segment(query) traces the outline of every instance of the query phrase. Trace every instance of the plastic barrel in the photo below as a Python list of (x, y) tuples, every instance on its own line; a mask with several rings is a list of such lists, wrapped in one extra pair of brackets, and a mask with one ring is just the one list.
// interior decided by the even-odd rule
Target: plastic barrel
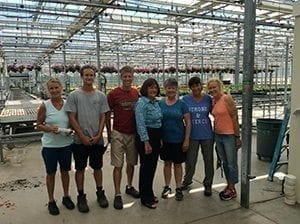
[(280, 130), (282, 124), (282, 120), (278, 119), (268, 119), (262, 118), (264, 119), (257, 119), (257, 155), (260, 160), (262, 158), (260, 157), (268, 158), (271, 162), (275, 149), (277, 140)]

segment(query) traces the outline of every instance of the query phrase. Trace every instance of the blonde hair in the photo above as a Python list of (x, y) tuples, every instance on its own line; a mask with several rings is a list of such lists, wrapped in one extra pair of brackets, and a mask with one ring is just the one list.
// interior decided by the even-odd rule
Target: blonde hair
[(212, 82), (218, 83), (216, 84), (219, 86), (221, 94), (225, 93), (224, 92), (223, 86), (223, 82), (221, 80), (214, 78), (212, 78), (208, 80), (207, 83), (207, 89)]
[(62, 84), (61, 81), (57, 78), (55, 78), (51, 77), (45, 84), (45, 85), (47, 88), (48, 90), (49, 85), (52, 83), (56, 83), (60, 85), (62, 88)]

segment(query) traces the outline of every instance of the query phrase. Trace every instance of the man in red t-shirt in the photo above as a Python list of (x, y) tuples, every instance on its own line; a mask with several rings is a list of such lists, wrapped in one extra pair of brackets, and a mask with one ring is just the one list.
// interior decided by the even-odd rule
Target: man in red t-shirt
[[(109, 141), (111, 142), (111, 163), (114, 167), (113, 174), (113, 178), (115, 190), (114, 207), (117, 209), (123, 209), (123, 203), (120, 189), (122, 174), (122, 169), (124, 161), (124, 156), (126, 153), (126, 163), (127, 183), (125, 192), (135, 198), (139, 198), (139, 193), (132, 185), (134, 171), (134, 167), (137, 163), (138, 157), (137, 151), (135, 147), (135, 139), (136, 127), (134, 111), (134, 107), (139, 97), (137, 89), (132, 88), (134, 69), (129, 66), (124, 66), (120, 71), (120, 77), (122, 82), (121, 86), (116, 88), (109, 92), (108, 97), (108, 101), (111, 111), (107, 113), (107, 125)], [(111, 130), (111, 112), (113, 112), (113, 130)]]

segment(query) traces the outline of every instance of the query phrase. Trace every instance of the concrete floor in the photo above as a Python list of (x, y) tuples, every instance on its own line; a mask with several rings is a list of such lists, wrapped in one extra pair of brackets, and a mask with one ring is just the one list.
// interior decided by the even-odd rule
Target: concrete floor
[[(140, 201), (131, 198), (123, 194), (124, 210), (117, 210), (112, 207), (114, 191), (112, 177), (112, 167), (110, 163), (110, 155), (108, 149), (104, 157), (104, 188), (110, 204), (109, 208), (103, 209), (99, 207), (96, 201), (95, 188), (91, 170), (87, 169), (85, 190), (90, 208), (90, 212), (86, 214), (79, 213), (77, 209), (69, 211), (61, 204), (62, 191), (59, 178), (57, 174), (56, 195), (57, 203), (60, 209), (60, 215), (56, 216), (49, 215), (47, 209), (47, 195), (45, 183), (45, 171), (40, 152), (41, 145), (37, 142), (8, 151), (4, 151), (6, 157), (9, 161), (0, 165), (0, 224), (16, 224), (41, 223), (46, 224), (87, 223), (91, 224), (106, 223), (148, 223), (181, 224), (185, 223), (202, 224), (212, 224), (216, 223), (229, 224), (241, 223), (262, 224), (280, 223), (289, 224), (299, 223), (300, 217), (300, 205), (291, 206), (284, 203), (284, 197), (281, 193), (281, 181), (275, 177), (273, 182), (267, 181), (267, 175), (270, 163), (258, 160), (256, 154), (256, 141), (254, 135), (253, 139), (252, 166), (252, 174), (260, 178), (251, 181), (250, 208), (246, 210), (240, 206), (240, 197), (230, 201), (221, 201), (217, 193), (224, 188), (225, 183), (218, 169), (215, 174), (213, 193), (212, 197), (204, 197), (201, 182), (203, 178), (203, 165), (201, 155), (199, 157), (197, 171), (194, 178), (194, 183), (189, 191), (184, 192), (184, 201), (178, 202), (172, 197), (168, 199), (160, 199), (157, 210), (151, 210), (140, 205)], [(163, 164), (160, 160), (157, 170), (155, 181), (155, 192), (159, 197), (164, 184), (162, 172)], [(76, 196), (76, 190), (74, 178), (74, 169), (71, 173), (70, 193), (75, 202)], [(134, 182), (137, 187), (138, 168), (136, 169)], [(122, 182), (123, 193), (125, 186), (125, 175)], [(280, 171), (286, 171), (283, 166)], [(238, 192), (240, 192), (240, 185), (238, 185)], [(174, 190), (174, 179), (172, 183)]]

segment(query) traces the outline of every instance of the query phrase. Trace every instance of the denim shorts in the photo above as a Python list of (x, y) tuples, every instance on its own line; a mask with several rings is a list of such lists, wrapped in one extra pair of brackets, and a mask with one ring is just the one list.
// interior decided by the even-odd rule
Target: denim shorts
[(60, 166), (60, 169), (66, 171), (70, 171), (71, 169), (71, 163), (72, 153), (71, 146), (67, 146), (65, 147), (53, 148), (47, 147), (43, 147), (42, 150), (42, 156), (44, 160), (45, 165), (47, 174), (52, 174), (56, 172), (57, 170), (57, 164), (61, 165)]
[(238, 183), (238, 172), (237, 153), (236, 140), (235, 135), (217, 134), (215, 134), (215, 139), (217, 150), (217, 152), (222, 162), (224, 171), (226, 178), (229, 183), (234, 184)]
[(75, 162), (75, 169), (80, 171), (84, 170), (87, 166), (87, 162), (89, 159), (89, 165), (93, 170), (101, 169), (103, 165), (103, 156), (105, 149), (103, 144), (88, 145), (78, 144), (73, 144), (72, 151), (73, 149), (73, 155)]

